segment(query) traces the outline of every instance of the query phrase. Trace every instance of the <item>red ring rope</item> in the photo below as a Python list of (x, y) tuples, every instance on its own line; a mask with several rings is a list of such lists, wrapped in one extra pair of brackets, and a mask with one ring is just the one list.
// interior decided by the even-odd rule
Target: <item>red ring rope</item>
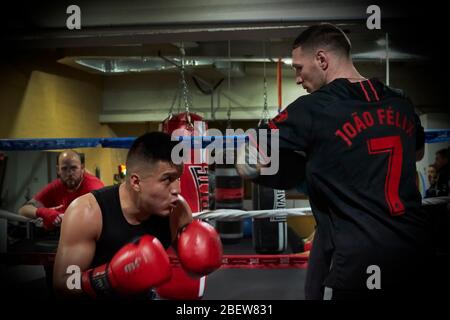
[[(226, 269), (290, 269), (294, 268), (301, 269), (306, 269), (309, 255), (307, 251), (306, 253), (293, 254), (271, 255), (223, 255), (223, 264), (221, 268)], [(17, 252), (13, 253), (0, 253), (0, 262), (8, 264), (16, 264), (39, 265), (52, 266), (55, 260), (55, 253), (22, 253)], [(172, 255), (169, 255), (171, 264), (175, 267), (180, 265), (178, 258)]]
[[(306, 269), (309, 256), (309, 253), (301, 253), (299, 254), (264, 255), (224, 255), (222, 261), (223, 263), (221, 268), (226, 269), (290, 269), (294, 268), (299, 269)], [(173, 266), (177, 266), (180, 264), (178, 258), (174, 256), (170, 256), (170, 261)]]

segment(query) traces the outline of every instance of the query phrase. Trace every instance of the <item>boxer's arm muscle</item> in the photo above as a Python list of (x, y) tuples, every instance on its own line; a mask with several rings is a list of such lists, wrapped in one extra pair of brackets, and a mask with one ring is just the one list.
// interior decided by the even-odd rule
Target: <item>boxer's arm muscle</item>
[(73, 202), (67, 209), (62, 223), (60, 239), (56, 256), (54, 268), (54, 287), (57, 292), (61, 294), (80, 294), (82, 291), (78, 289), (69, 289), (67, 285), (68, 277), (72, 275), (67, 272), (69, 266), (76, 266), (80, 268), (80, 271), (84, 271), (89, 268), (95, 253), (96, 243), (100, 235), (102, 227), (102, 222), (100, 209), (95, 199), (92, 194), (86, 194)]

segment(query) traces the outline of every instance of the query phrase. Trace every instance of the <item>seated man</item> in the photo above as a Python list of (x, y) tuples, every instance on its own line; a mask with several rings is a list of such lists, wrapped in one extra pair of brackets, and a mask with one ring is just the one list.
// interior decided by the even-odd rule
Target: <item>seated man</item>
[[(171, 152), (176, 143), (172, 141), (169, 135), (159, 132), (151, 132), (136, 139), (128, 153), (126, 162), (127, 175), (124, 183), (94, 191), (81, 197), (72, 203), (66, 212), (61, 231), (61, 235), (54, 268), (54, 287), (60, 294), (88, 294), (94, 297), (143, 296), (151, 289), (171, 282), (172, 270), (166, 250), (171, 244), (177, 252), (181, 265), (189, 274), (198, 276), (207, 274), (220, 267), (222, 258), (222, 247), (219, 236), (213, 227), (203, 222), (193, 221), (191, 210), (180, 194), (180, 177), (182, 173), (182, 166), (175, 165), (171, 159)], [(81, 272), (81, 288), (70, 289), (67, 284), (70, 275), (67, 271), (69, 266), (78, 266)], [(165, 292), (165, 298), (197, 298), (185, 296), (182, 291), (185, 285), (179, 277), (174, 277), (178, 283), (171, 285), (173, 296)]]
[(438, 179), (437, 173), (437, 169), (435, 164), (430, 164), (427, 169), (427, 175), (429, 184), (429, 188), (426, 190), (425, 194), (425, 198), (436, 197), (438, 192), (437, 187), (437, 177)]
[(59, 154), (57, 162), (57, 170), (58, 178), (53, 181), (45, 187), (39, 192), (29, 201), (25, 205), (19, 209), (19, 214), (32, 219), (39, 217), (43, 219), (44, 226), (48, 231), (60, 225), (62, 216), (67, 208), (74, 199), (89, 192), (104, 187), (103, 183), (96, 177), (86, 172), (84, 166), (78, 153), (72, 150), (67, 150)]
[(449, 152), (449, 148), (443, 149), (437, 151), (435, 155), (435, 166), (437, 170), (437, 177), (436, 186), (437, 192), (436, 196), (450, 196), (450, 173)]

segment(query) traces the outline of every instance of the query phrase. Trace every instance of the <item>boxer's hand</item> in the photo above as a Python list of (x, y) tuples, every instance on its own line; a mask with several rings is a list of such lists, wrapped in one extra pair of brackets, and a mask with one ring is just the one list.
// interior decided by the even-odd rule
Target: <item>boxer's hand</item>
[(261, 170), (261, 166), (258, 162), (258, 152), (256, 147), (247, 142), (238, 147), (237, 152), (237, 161), (235, 166), (238, 173), (242, 178), (247, 179), (253, 179), (257, 178), (260, 174)]
[(267, 156), (266, 151), (258, 145), (257, 140), (255, 136), (250, 133), (247, 137), (247, 141), (238, 145), (237, 150), (237, 159), (235, 167), (238, 173), (242, 178), (252, 180), (258, 178), (261, 174), (261, 169), (270, 164), (270, 160)]
[(180, 230), (177, 241), (177, 250), (181, 265), (190, 274), (199, 276), (206, 275), (221, 267), (223, 250), (220, 238), (215, 228), (208, 224), (199, 220), (195, 220)]
[(64, 214), (60, 213), (56, 219), (55, 218), (54, 225), (57, 227), (61, 225)]
[(43, 220), (44, 229), (51, 230), (53, 229), (61, 223), (60, 213), (58, 210), (62, 208), (62, 205), (52, 208), (37, 208), (36, 213), (36, 217), (42, 218)]
[(83, 272), (82, 277), (82, 285), (83, 291), (93, 296), (104, 295), (111, 295), (115, 293), (122, 295), (136, 294), (158, 286), (170, 279), (172, 274), (169, 258), (162, 245), (158, 239), (150, 235), (144, 235), (135, 242), (126, 245), (115, 254), (110, 263)]

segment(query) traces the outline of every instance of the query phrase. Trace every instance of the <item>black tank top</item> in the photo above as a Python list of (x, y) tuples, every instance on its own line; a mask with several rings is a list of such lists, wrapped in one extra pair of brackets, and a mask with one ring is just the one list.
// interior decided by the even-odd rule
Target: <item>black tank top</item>
[(102, 215), (102, 229), (100, 237), (96, 244), (96, 250), (93, 260), (91, 264), (91, 268), (104, 264), (110, 261), (116, 252), (126, 244), (135, 240), (139, 237), (146, 234), (150, 234), (156, 237), (166, 249), (171, 245), (171, 238), (169, 217), (152, 216), (147, 220), (138, 225), (132, 225), (127, 222), (122, 212), (119, 195), (119, 185), (115, 185), (96, 190), (92, 192), (100, 207)]

